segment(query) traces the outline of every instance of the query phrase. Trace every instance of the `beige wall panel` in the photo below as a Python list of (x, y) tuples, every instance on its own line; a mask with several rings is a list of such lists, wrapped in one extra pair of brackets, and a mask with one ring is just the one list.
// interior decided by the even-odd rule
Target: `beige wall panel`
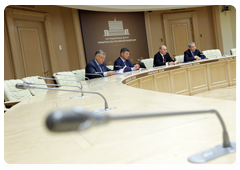
[(158, 74), (155, 76), (156, 90), (156, 91), (170, 93), (172, 92), (171, 87), (170, 72), (165, 72), (163, 73)]
[(236, 85), (236, 60), (235, 61), (231, 61), (227, 62), (229, 63), (229, 84), (232, 85)]
[(74, 31), (75, 33), (74, 28), (72, 16), (72, 10), (69, 8), (62, 8), (63, 12), (64, 30), (65, 28), (66, 42), (68, 51), (69, 61), (70, 68), (71, 70), (75, 70), (80, 69), (78, 54), (77, 48), (76, 37), (74, 33), (73, 35)]
[(184, 94), (189, 95), (189, 90), (188, 77), (188, 73), (187, 69), (181, 69), (177, 70), (171, 71), (172, 85), (173, 93), (178, 94)]
[[(214, 33), (214, 27), (212, 7), (210, 6), (206, 7), (196, 8), (197, 13), (198, 17), (198, 21), (199, 33), (201, 49), (198, 49), (202, 51), (204, 50), (215, 49), (216, 47), (216, 45)], [(198, 46), (197, 48), (199, 48)]]
[[(43, 76), (44, 70), (43, 66), (41, 50), (40, 43), (39, 44), (40, 41), (38, 31), (37, 29), (21, 28), (18, 29), (20, 43), (23, 60), (25, 72), (25, 76), (37, 76), (35, 75)], [(38, 65), (40, 67), (35, 67)]]
[(138, 88), (140, 88), (140, 85), (139, 80), (135, 80), (130, 82), (126, 85), (133, 87)]
[[(47, 6), (47, 12), (50, 14), (51, 18), (51, 25), (53, 32), (52, 32), (54, 43), (54, 47), (57, 60), (58, 67), (58, 71), (70, 71), (69, 57), (68, 53), (66, 37), (65, 36), (65, 32), (64, 25), (62, 8), (57, 6)], [(62, 47), (62, 50), (59, 50), (59, 45), (63, 46)]]
[[(214, 15), (212, 10), (212, 6), (207, 6), (209, 7), (189, 8), (181, 10), (175, 10), (173, 11), (167, 10), (148, 12), (149, 21), (150, 25), (150, 28), (145, 31), (151, 30), (151, 34), (147, 34), (148, 36), (150, 35), (151, 37), (148, 37), (149, 41), (151, 40), (152, 46), (149, 50), (153, 54), (157, 53), (160, 45), (166, 45), (166, 41), (171, 41), (170, 39), (166, 40), (166, 36), (164, 32), (163, 19), (163, 14), (171, 14), (176, 13), (176, 14), (184, 12), (189, 12), (196, 11), (196, 13), (198, 29), (199, 34), (197, 35), (199, 38), (200, 45), (197, 45), (197, 48), (201, 51), (209, 49), (215, 49), (217, 48), (216, 43), (217, 39), (215, 37), (215, 32), (213, 19)], [(186, 45), (186, 51), (188, 48), (186, 43)], [(172, 47), (168, 47), (170, 51), (170, 49)], [(182, 51), (183, 55), (184, 51)]]
[(206, 65), (199, 65), (201, 66), (197, 66), (191, 67), (189, 69), (189, 74), (190, 90), (190, 94), (192, 95), (200, 92), (207, 91), (208, 91), (208, 86), (207, 73), (207, 69)]
[(227, 62), (220, 62), (216, 63), (208, 64), (209, 69), (208, 70), (209, 82), (209, 86), (210, 90), (215, 88), (224, 87), (228, 86), (228, 77), (227, 73), (228, 75), (227, 66)]
[(13, 63), (10, 49), (8, 35), (7, 37), (7, 32), (6, 25), (4, 25), (4, 80), (15, 79), (15, 76), (13, 68)]
[(155, 85), (154, 81), (154, 77), (152, 76), (148, 76), (141, 79), (141, 88), (146, 90), (150, 90), (154, 91), (155, 90), (154, 83)]

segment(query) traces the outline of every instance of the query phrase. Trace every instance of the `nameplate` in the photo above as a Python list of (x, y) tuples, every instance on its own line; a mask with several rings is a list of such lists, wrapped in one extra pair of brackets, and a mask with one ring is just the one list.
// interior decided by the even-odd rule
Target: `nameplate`
[(160, 69), (162, 70), (157, 70), (150, 72), (148, 72), (148, 75), (152, 75), (157, 73), (164, 72), (164, 69)]
[(229, 57), (231, 58), (226, 58), (220, 59), (217, 61), (222, 61), (233, 60), (235, 58), (233, 57)]
[(131, 81), (136, 79), (136, 76), (134, 76), (125, 80), (125, 83), (127, 83)]

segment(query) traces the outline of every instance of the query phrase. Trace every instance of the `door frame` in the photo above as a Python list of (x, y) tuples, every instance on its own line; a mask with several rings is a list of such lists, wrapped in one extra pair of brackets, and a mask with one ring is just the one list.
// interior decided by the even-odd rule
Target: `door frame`
[[(173, 51), (173, 47), (172, 47), (170, 42), (171, 40), (170, 34), (171, 34), (170, 30), (170, 25), (168, 21), (174, 20), (185, 19), (190, 19), (192, 23), (193, 29), (194, 41), (198, 49), (201, 51), (200, 41), (199, 36), (198, 23), (197, 16), (197, 12), (193, 11), (194, 12), (185, 12), (177, 13), (167, 14), (163, 14), (163, 21), (165, 37), (166, 41), (166, 45), (169, 50), (169, 53), (172, 53)], [(186, 45), (186, 49), (188, 48)]]
[(58, 71), (57, 60), (55, 53), (53, 39), (51, 24), (51, 19), (49, 14), (47, 13), (43, 13), (27, 11), (9, 8), (8, 7), (5, 11), (6, 20), (8, 33), (11, 51), (12, 55), (15, 74), (16, 78), (20, 79), (21, 78), (25, 77), (25, 75), (23, 75), (22, 71), (20, 71), (22, 67), (20, 65), (20, 57), (19, 52), (17, 46), (17, 38), (15, 34), (14, 27), (14, 19), (30, 20), (39, 21), (44, 23), (47, 41), (47, 45), (49, 53), (51, 69), (53, 73)]

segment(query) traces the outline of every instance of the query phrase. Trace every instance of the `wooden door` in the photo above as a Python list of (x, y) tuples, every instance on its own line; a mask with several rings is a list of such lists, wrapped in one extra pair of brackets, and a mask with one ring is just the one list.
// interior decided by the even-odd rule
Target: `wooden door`
[(169, 55), (173, 58), (178, 55), (183, 55), (184, 53), (188, 48), (188, 43), (192, 41), (194, 41), (198, 49), (201, 50), (199, 36), (198, 25), (197, 16), (196, 12), (184, 12), (182, 13), (163, 14), (164, 29), (166, 40), (166, 45), (168, 49)]
[(173, 48), (172, 54), (173, 56), (174, 57), (178, 55), (183, 55), (183, 52), (187, 49), (187, 45), (188, 43), (193, 41), (192, 36), (191, 22), (190, 19), (181, 19), (177, 20), (169, 21), (171, 32), (170, 36), (173, 41), (172, 40), (171, 44)]
[[(12, 57), (13, 66), (16, 79), (20, 79), (26, 77), (33, 76), (52, 77), (52, 74), (58, 71), (54, 48), (53, 44), (53, 40), (51, 30), (51, 24), (50, 15), (46, 13), (41, 13), (21, 10), (6, 8), (6, 20), (8, 32), (9, 41)], [(53, 81), (46, 81), (47, 83), (51, 83)]]
[(43, 23), (38, 21), (15, 20), (14, 23), (15, 34), (16, 36), (18, 47), (19, 55), (21, 63), (25, 77), (34, 76), (51, 77), (52, 73), (51, 69), (49, 65), (50, 61), (49, 58), (49, 54), (47, 45), (46, 34), (45, 32)]

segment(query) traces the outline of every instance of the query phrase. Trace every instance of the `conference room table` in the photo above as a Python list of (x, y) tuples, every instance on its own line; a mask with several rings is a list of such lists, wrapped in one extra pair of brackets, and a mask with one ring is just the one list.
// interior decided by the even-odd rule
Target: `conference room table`
[[(215, 114), (195, 114), (145, 118), (139, 119), (112, 121), (106, 124), (92, 127), (82, 131), (60, 132), (51, 132), (46, 127), (46, 117), (54, 111), (80, 107), (89, 111), (89, 112), (104, 108), (104, 101), (101, 96), (94, 94), (83, 93), (87, 96), (81, 97), (81, 93), (77, 92), (47, 90), (43, 92), (22, 101), (4, 113), (4, 158), (7, 164), (193, 164), (188, 161), (188, 157), (216, 146), (223, 143), (222, 136), (222, 128), (220, 123)], [(236, 84), (236, 56), (224, 57), (179, 64), (171, 66), (164, 66), (124, 73), (102, 78), (92, 79), (83, 83), (83, 91), (92, 91), (100, 93), (106, 98), (109, 107), (116, 107), (115, 109), (103, 111), (111, 116), (118, 115), (132, 115), (171, 112), (179, 112), (216, 109), (222, 117), (226, 126), (230, 141), (236, 141), (236, 101), (205, 98), (190, 96), (196, 93), (222, 87), (232, 86)], [(207, 162), (204, 164), (233, 164), (236, 159), (236, 153), (230, 153)], [(60, 89), (76, 90), (78, 88), (70, 87), (60, 87)], [(215, 75), (225, 75), (217, 78)]]

